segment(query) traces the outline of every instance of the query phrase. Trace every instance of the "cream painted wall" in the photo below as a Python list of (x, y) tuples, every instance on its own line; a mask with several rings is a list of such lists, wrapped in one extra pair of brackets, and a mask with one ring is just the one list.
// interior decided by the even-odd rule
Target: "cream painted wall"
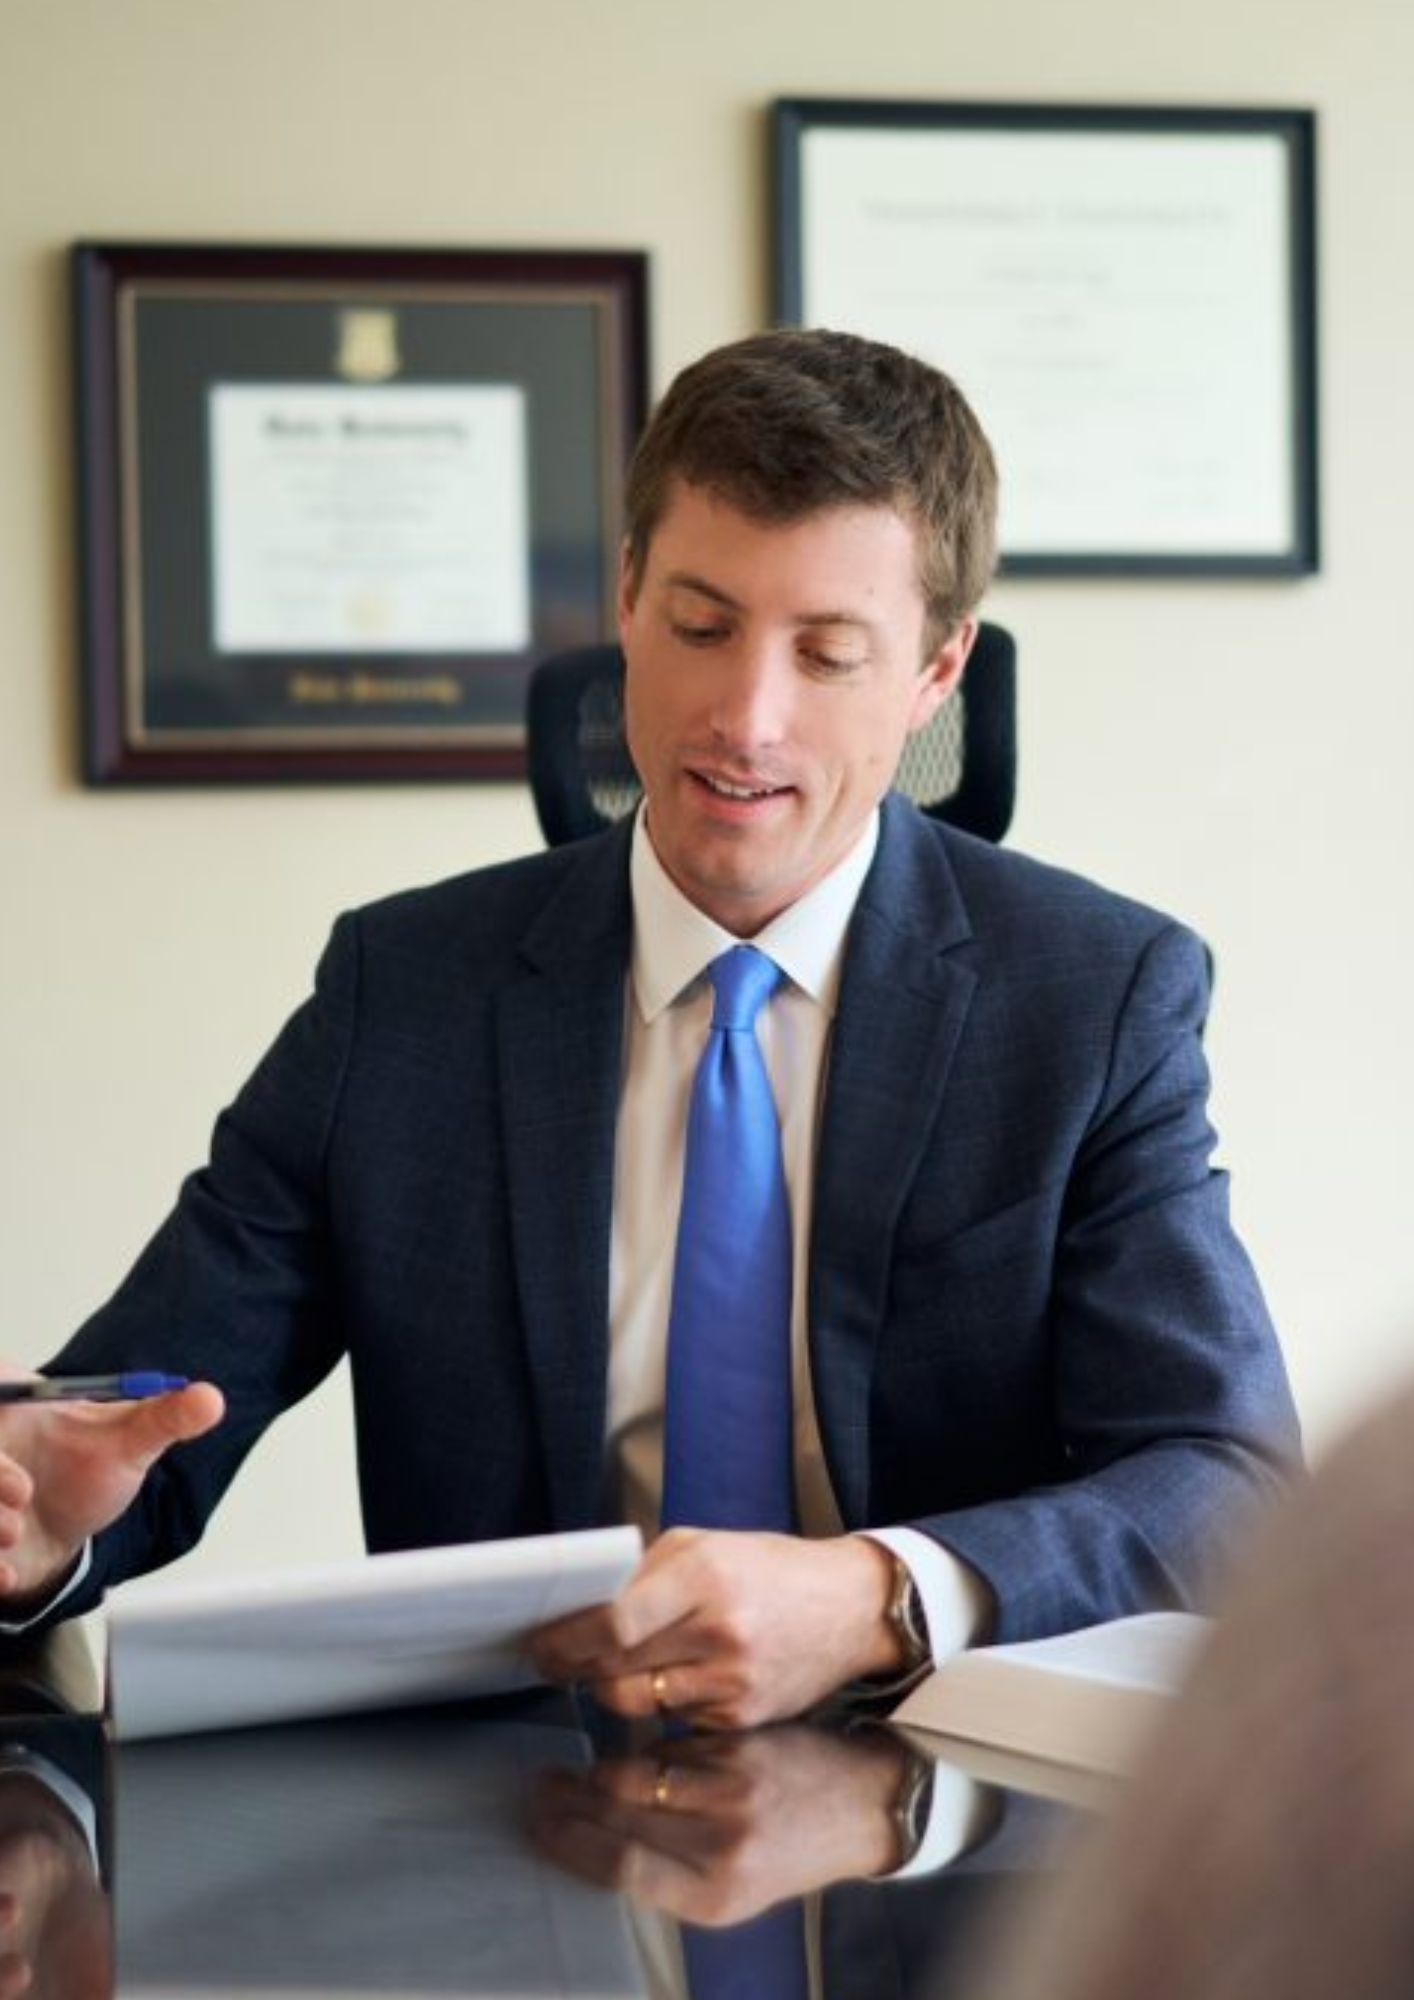
[[(450, 0), (0, 0), (0, 949), (0, 1339), (23, 1360), (39, 1360), (119, 1276), (203, 1147), (211, 1119), (302, 991), (333, 913), (354, 901), (538, 844), (520, 787), (91, 794), (76, 782), (64, 247), (77, 236), (368, 242), (645, 245), (653, 254), (656, 376), (762, 320), (766, 302), (764, 105), (787, 92), (1314, 105), (1321, 117), (1322, 345), (1326, 571), (1317, 581), (1269, 585), (1012, 584), (993, 600), (1023, 645), (1023, 803), (1012, 840), (1179, 911), (1207, 933), (1221, 966), (1211, 1045), (1239, 1217), (1263, 1271), (1315, 1442), (1414, 1359), (1414, 1247), (1406, 1140), (1414, 1115), (1408, 875), (1414, 836), (1407, 767), (1414, 723), (1407, 598), (1414, 278), (1397, 206), (1414, 173), (1407, 95), (1414, 64), (1414, 10), (1397, 0), (1192, 0), (1182, 9), (1136, 9), (1130, 1), (876, 0), (864, 11), (806, 1), (526, 0), (513, 8)], [(210, 1568), (323, 1556), (358, 1545), (344, 1392), (336, 1382), (265, 1441), (194, 1562)]]

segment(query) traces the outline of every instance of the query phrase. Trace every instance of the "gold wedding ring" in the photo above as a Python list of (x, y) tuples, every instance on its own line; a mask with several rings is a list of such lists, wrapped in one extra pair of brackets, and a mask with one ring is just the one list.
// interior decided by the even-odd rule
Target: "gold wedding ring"
[(652, 1801), (654, 1808), (667, 1809), (670, 1800), (672, 1768), (667, 1765), (660, 1765), (657, 1771), (653, 1788)]
[(649, 1679), (652, 1698), (659, 1713), (664, 1716), (671, 1712), (668, 1698), (666, 1670), (659, 1669), (651, 1671)]

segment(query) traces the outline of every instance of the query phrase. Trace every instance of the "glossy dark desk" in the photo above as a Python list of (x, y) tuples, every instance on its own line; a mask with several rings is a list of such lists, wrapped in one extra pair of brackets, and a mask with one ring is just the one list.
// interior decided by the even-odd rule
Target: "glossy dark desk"
[[(632, 1747), (554, 1697), (107, 1748), (99, 1721), (46, 1705), (41, 1674), (18, 1683), (11, 1669), (4, 1732), (17, 1755), (0, 1768), (0, 1993), (29, 1965), (31, 2000), (148, 2000), (224, 1996), (479, 1996), (479, 2000), (654, 2000), (684, 1993), (678, 1915), (720, 1927), (797, 1896), (813, 1992), (833, 2000), (942, 2000), (961, 1988), (973, 1924), (994, 1899), (1043, 1863), (1069, 1813), (1042, 1800), (979, 1784), (949, 1764), (937, 1767), (934, 1827), (963, 1852), (928, 1877), (882, 1881), (858, 1878), (897, 1859), (902, 1834), (896, 1809), (919, 1789), (917, 1757), (887, 1729), (800, 1726), (731, 1739), (677, 1738)], [(35, 1772), (56, 1769), (96, 1799), (101, 1881), (84, 1838)]]

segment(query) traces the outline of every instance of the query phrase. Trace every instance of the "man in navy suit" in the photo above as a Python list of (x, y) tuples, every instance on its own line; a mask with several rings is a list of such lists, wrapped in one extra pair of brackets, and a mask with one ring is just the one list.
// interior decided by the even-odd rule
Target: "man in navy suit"
[(149, 1406), (2, 1412), (0, 1580), (13, 1620), (84, 1609), (104, 1586), (184, 1551), (264, 1425), (350, 1356), (367, 1540), (381, 1550), (635, 1519), (653, 1534), (662, 1497), (666, 1341), (688, 1096), (711, 1011), (704, 968), (741, 940), (770, 953), (786, 976), (757, 1029), (781, 1125), (795, 1271), (790, 1346), (796, 1534), (677, 1527), (658, 1538), (619, 1602), (543, 1633), (541, 1665), (631, 1715), (669, 1707), (705, 1724), (737, 1725), (801, 1711), (845, 1683), (902, 1675), (977, 1637), (1019, 1638), (1191, 1597), (1222, 1535), (1295, 1454), (1295, 1423), (1274, 1336), (1207, 1156), (1204, 951), (1170, 920), (1070, 876), (956, 834), (886, 794), (906, 735), (932, 718), (963, 675), (994, 553), (996, 481), (988, 443), (955, 386), (923, 363), (852, 336), (782, 330), (720, 349), (680, 375), (643, 438), (630, 477), (620, 600), (629, 735), (646, 810), (601, 838), (401, 896), (339, 920), (308, 1001), (217, 1125), (212, 1154), (124, 1285), (52, 1364), (61, 1373), (156, 1365), (204, 1379)]

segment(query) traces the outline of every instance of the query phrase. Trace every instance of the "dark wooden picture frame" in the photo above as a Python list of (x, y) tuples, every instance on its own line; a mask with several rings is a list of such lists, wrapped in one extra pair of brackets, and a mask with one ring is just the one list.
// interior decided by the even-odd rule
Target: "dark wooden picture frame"
[(642, 251), (333, 248), (109, 242), (76, 244), (73, 259), (85, 779), (92, 783), (516, 777), (524, 771), (524, 695), (531, 668), (546, 653), (611, 637), (624, 469), (647, 410), (648, 262)]
[(997, 445), (1002, 474), (1002, 573), (1016, 575), (1298, 576), (1319, 568), (1314, 114), (1304, 109), (1096, 106), (789, 98), (772, 105), (775, 316), (786, 323), (831, 324), (913, 348), (957, 378)]

